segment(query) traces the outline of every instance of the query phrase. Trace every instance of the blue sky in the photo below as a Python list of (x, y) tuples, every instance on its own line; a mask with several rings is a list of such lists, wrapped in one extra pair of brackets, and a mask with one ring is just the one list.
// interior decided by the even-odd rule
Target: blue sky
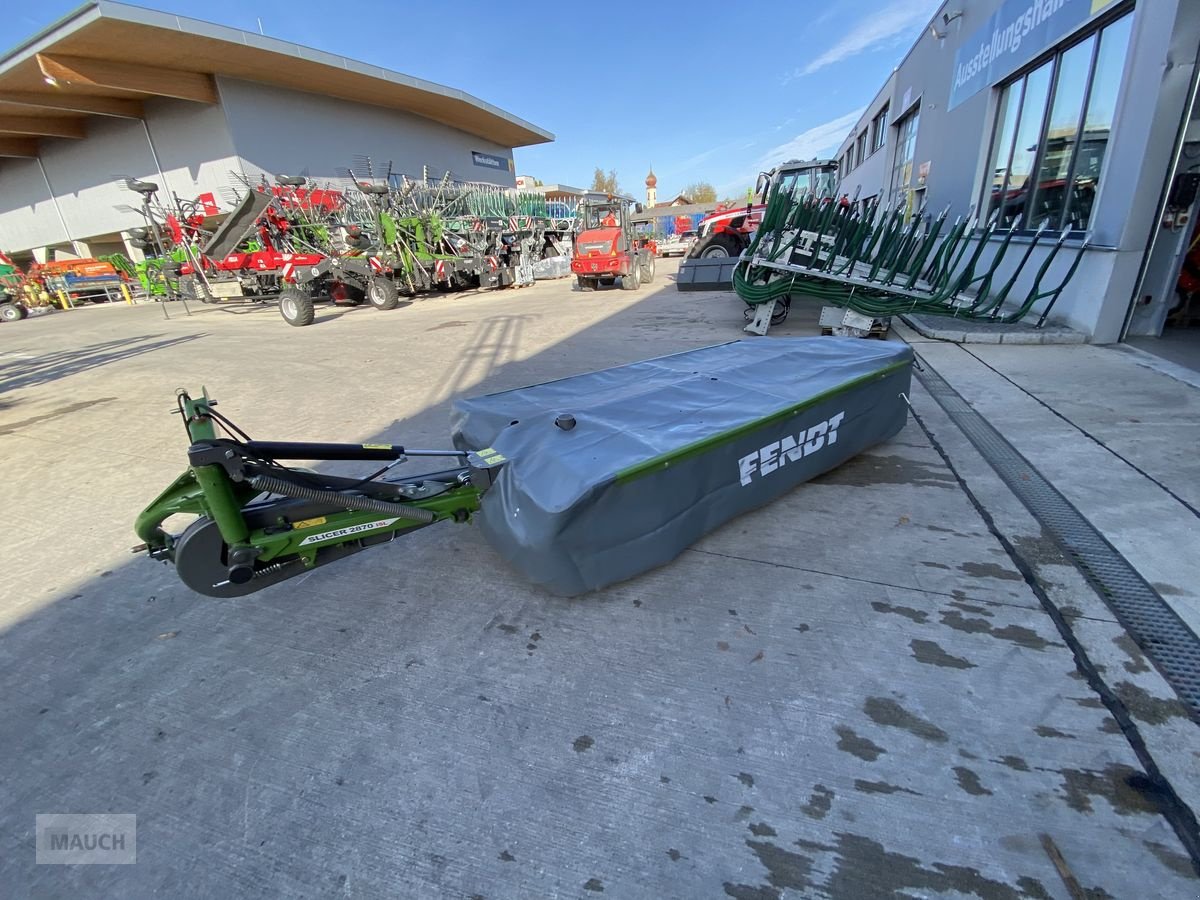
[[(596, 166), (617, 171), (623, 188), (640, 196), (646, 171), (653, 163), (662, 200), (694, 180), (708, 180), (723, 195), (742, 195), (760, 170), (783, 159), (831, 153), (937, 9), (939, 0), (761, 0), (757, 2), (565, 3), (419, 3), (358, 0), (342, 5), (306, 0), (209, 0), (205, 3), (159, 0), (141, 5), (254, 31), (260, 18), (267, 35), (344, 55), (467, 91), (556, 134), (555, 143), (516, 150), (517, 171), (546, 181), (587, 186)], [(71, 0), (44, 0), (8, 17), (0, 41), (5, 49), (76, 8)]]

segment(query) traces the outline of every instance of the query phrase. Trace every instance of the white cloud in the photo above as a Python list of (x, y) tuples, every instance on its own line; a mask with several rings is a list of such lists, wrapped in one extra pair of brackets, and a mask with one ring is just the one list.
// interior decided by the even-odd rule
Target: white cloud
[(808, 159), (824, 155), (836, 149), (853, 127), (866, 108), (862, 107), (837, 118), (810, 128), (784, 143), (772, 148), (761, 157), (759, 165), (764, 170), (789, 159)]
[(860, 20), (838, 41), (806, 65), (794, 71), (784, 78), (785, 83), (814, 72), (871, 49), (900, 41), (909, 36), (916, 38), (916, 30), (925, 25), (944, 0), (891, 0), (885, 8)]
[[(735, 193), (740, 195), (746, 188), (754, 185), (760, 172), (767, 171), (779, 163), (791, 159), (807, 159), (828, 155), (843, 141), (864, 111), (864, 107), (825, 123), (810, 128), (784, 143), (776, 146), (765, 152), (754, 165), (754, 169), (746, 169), (728, 180), (716, 185), (718, 195), (724, 197)], [(787, 119), (785, 125), (791, 125), (794, 119)]]

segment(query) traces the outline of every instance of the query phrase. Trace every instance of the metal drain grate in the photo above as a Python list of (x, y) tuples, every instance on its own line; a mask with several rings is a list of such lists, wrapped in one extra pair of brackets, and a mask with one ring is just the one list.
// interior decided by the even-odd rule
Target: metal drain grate
[(1034, 467), (1007, 440), (923, 359), (919, 360), (924, 369), (917, 371), (918, 379), (1010, 489), (1059, 544), (1179, 696), (1195, 720), (1200, 723), (1200, 640), (1179, 616), (1097, 529)]

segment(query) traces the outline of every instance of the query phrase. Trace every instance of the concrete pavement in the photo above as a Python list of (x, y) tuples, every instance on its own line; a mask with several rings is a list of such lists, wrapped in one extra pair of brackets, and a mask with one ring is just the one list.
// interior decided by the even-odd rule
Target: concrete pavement
[[(256, 437), (446, 444), (448, 400), (740, 337), (741, 312), (731, 294), (678, 294), (660, 260), (660, 281), (641, 292), (574, 293), (565, 282), (500, 293), (439, 296), (396, 311), (331, 313), (310, 329), (289, 329), (274, 310), (202, 310), (164, 322), (157, 307), (91, 309), (0, 328), (0, 443), (7, 463), (7, 591), (0, 610), (0, 684), (4, 707), (0, 879), (19, 895), (149, 896), (672, 897), (892, 896), (1072, 897), (1064, 871), (1094, 896), (1194, 897), (1200, 885), (1137, 750), (1088, 681), (1025, 568), (1039, 532), (927, 398), (913, 394), (919, 415), (896, 439), (705, 538), (670, 565), (592, 596), (561, 601), (523, 583), (470, 527), (440, 525), (236, 602), (190, 594), (166, 567), (124, 555), (135, 513), (184, 466), (185, 435), (170, 410), (174, 386), (206, 384), (225, 412)], [(1145, 692), (1142, 726), (1181, 798), (1196, 795), (1195, 724), (1174, 712), (1165, 687), (1083, 582), (1042, 547), (1046, 590), (1109, 656), (1095, 660)], [(1080, 440), (1029, 397), (1069, 407), (1072, 392), (1048, 396), (1038, 368), (1050, 353), (1111, 353), (1097, 348), (973, 348), (970, 360), (924, 344), (917, 348), (1007, 429), (1032, 422), (1025, 451), (1050, 468), (1055, 444)], [(34, 814), (102, 811), (138, 814), (136, 866), (33, 866)], [(1166, 450), (1139, 449), (1132, 429), (1103, 430), (1083, 403), (1063, 413), (1188, 503), (1195, 485)], [(1139, 533), (1125, 544), (1187, 610), (1193, 584)], [(1131, 508), (1182, 517), (1163, 495), (1130, 480)], [(817, 310), (798, 310), (775, 334), (814, 334)]]

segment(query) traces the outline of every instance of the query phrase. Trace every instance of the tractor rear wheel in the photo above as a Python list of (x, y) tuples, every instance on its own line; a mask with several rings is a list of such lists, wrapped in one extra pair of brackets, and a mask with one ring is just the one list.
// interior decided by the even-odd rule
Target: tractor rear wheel
[(641, 277), (641, 267), (635, 260), (629, 273), (621, 277), (621, 286), (624, 290), (633, 291), (640, 289), (642, 280)]
[(301, 327), (311, 325), (315, 318), (315, 310), (312, 298), (295, 287), (289, 287), (281, 291), (278, 298), (280, 312), (285, 321), (292, 326)]
[(655, 276), (656, 264), (654, 255), (649, 255), (642, 271), (642, 281), (648, 284), (653, 282)]
[(366, 290), (367, 299), (375, 309), (386, 310), (395, 309), (399, 304), (399, 291), (392, 279), (376, 277), (371, 280)]
[(740, 255), (742, 248), (742, 243), (738, 238), (731, 234), (723, 232), (718, 232), (710, 235), (697, 243), (689, 254), (690, 258), (703, 258), (734, 257)]
[(25, 317), (26, 313), (24, 308), (16, 304), (7, 302), (0, 304), (0, 320), (9, 322), (21, 320)]

